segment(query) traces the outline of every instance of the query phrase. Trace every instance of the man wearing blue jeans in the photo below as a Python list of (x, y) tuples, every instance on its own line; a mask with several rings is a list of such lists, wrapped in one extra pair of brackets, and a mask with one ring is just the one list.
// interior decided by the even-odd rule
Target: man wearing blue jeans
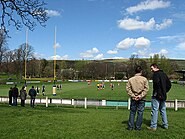
[[(128, 94), (131, 98), (130, 112), (128, 124), (128, 130), (133, 130), (133, 129), (137, 130), (141, 130), (141, 127), (143, 119), (143, 114), (145, 106), (145, 98), (147, 94), (148, 89), (149, 91), (148, 80), (144, 77), (142, 75), (142, 70), (141, 66), (137, 66), (135, 70), (136, 73), (135, 76), (131, 77), (128, 81), (127, 86), (126, 84), (126, 89)], [(135, 117), (137, 111), (137, 115), (136, 124), (134, 127), (134, 121)]]
[(165, 73), (161, 70), (159, 69), (157, 64), (153, 64), (150, 66), (152, 73), (153, 71), (153, 93), (151, 103), (152, 111), (152, 115), (150, 127), (147, 128), (152, 131), (156, 131), (157, 127), (158, 115), (158, 111), (159, 109), (162, 119), (162, 126), (164, 129), (168, 129), (168, 123), (166, 111), (166, 107), (165, 103), (166, 101), (167, 95), (166, 95), (168, 91), (169, 91), (171, 87), (171, 83), (169, 79)]

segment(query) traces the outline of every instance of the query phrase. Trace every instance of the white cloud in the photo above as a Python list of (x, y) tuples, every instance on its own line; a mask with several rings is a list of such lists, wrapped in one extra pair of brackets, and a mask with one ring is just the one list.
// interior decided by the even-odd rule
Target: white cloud
[(117, 48), (120, 49), (124, 49), (124, 50), (129, 48), (135, 43), (135, 39), (131, 38), (127, 38), (118, 43)]
[(165, 49), (161, 49), (159, 52), (155, 53), (151, 53), (148, 55), (153, 57), (155, 54), (159, 54), (160, 56), (164, 55), (165, 57), (168, 53), (169, 52)]
[(156, 53), (151, 53), (150, 52), (149, 57), (153, 57)]
[(60, 48), (62, 46), (58, 43), (57, 43), (52, 47)]
[(164, 18), (163, 23), (159, 24), (156, 24), (156, 29), (159, 30), (163, 29), (170, 26), (171, 24), (172, 26), (172, 19), (165, 19)]
[(119, 52), (116, 50), (108, 50), (107, 53), (110, 54), (117, 54)]
[[(67, 55), (62, 56), (56, 55), (56, 60), (68, 60), (69, 58), (69, 56)], [(55, 56), (52, 56), (47, 59), (51, 60), (54, 60)]]
[(118, 43), (117, 48), (120, 49), (126, 50), (127, 49), (133, 46), (135, 46), (137, 48), (145, 48), (149, 46), (150, 46), (150, 40), (146, 38), (142, 37), (140, 37), (136, 39), (132, 38), (127, 38)]
[(53, 16), (60, 16), (60, 12), (59, 12), (55, 10), (46, 10), (46, 13), (47, 11), (48, 16), (52, 17)]
[(180, 34), (171, 36), (162, 36), (157, 38), (161, 40), (161, 43), (167, 43), (165, 42), (170, 43), (174, 43), (175, 42), (179, 44), (185, 42), (185, 34), (184, 33)]
[(94, 54), (99, 52), (100, 51), (96, 48), (92, 48), (91, 50), (87, 50), (87, 53), (91, 53)]
[(33, 56), (37, 59), (42, 59), (44, 56), (44, 54), (42, 54), (36, 52), (32, 54), (34, 55)]
[(103, 59), (129, 59), (124, 57), (114, 56), (116, 57), (105, 57), (107, 58), (104, 57)]
[(180, 36), (175, 35), (173, 36), (165, 36), (157, 37), (162, 40), (166, 40), (170, 41), (178, 38)]
[(133, 51), (132, 55), (138, 55), (138, 53), (134, 52)]
[(148, 50), (150, 49), (147, 48), (143, 48), (145, 49), (140, 49), (136, 52), (132, 53), (134, 54), (144, 58), (145, 57), (149, 57), (149, 51)]
[(95, 56), (94, 59), (98, 60), (103, 59), (104, 54), (103, 56), (103, 54), (99, 54)]
[(182, 42), (180, 43), (175, 47), (181, 50), (185, 50), (185, 42)]
[(135, 46), (137, 48), (147, 47), (150, 46), (150, 40), (147, 39), (143, 37), (139, 37), (141, 38), (137, 38), (135, 41), (134, 47)]
[(143, 57), (146, 56), (148, 55), (146, 54), (148, 54), (146, 50), (139, 50), (137, 54)]
[(135, 30), (139, 29), (144, 30), (152, 30), (155, 24), (155, 22), (154, 18), (151, 18), (148, 22), (140, 21), (137, 19), (126, 18), (122, 20), (119, 20), (118, 22), (118, 26), (123, 29), (128, 30)]
[(92, 58), (93, 56), (93, 54), (85, 52), (84, 53), (80, 53), (80, 57), (85, 58)]
[(112, 58), (108, 58), (111, 59), (127, 59), (123, 57), (114, 57)]
[(168, 1), (158, 0), (147, 0), (143, 2), (140, 2), (138, 5), (130, 7), (126, 9), (127, 13), (130, 14), (136, 13), (140, 11), (151, 10), (153, 10), (161, 8), (166, 8), (170, 6), (172, 4)]
[(176, 13), (172, 15), (174, 17), (183, 21), (185, 21), (185, 13)]
[(83, 58), (91, 58), (95, 56), (93, 55), (99, 53), (99, 50), (97, 48), (93, 48), (90, 50), (85, 51), (87, 52), (80, 53), (80, 56)]
[(159, 53), (159, 55), (164, 55), (164, 56), (168, 54), (168, 51), (165, 49), (161, 49)]
[(139, 51), (132, 53), (139, 56), (143, 58), (149, 57), (152, 56), (152, 58), (155, 54), (159, 54), (160, 56), (164, 56), (162, 55), (166, 56), (168, 53), (169, 52), (165, 49), (161, 49), (159, 52), (153, 53), (149, 53), (148, 49), (145, 49), (141, 50), (137, 50)]
[(147, 22), (141, 21), (137, 18), (135, 19), (130, 18), (126, 18), (122, 20), (119, 20), (118, 23), (118, 27), (126, 30), (139, 30), (137, 29), (144, 30), (153, 30), (155, 29), (160, 30), (165, 28), (171, 25), (172, 24), (172, 20), (171, 19), (167, 19), (163, 20), (164, 21), (160, 24), (156, 24), (156, 22), (154, 18), (152, 18), (148, 21)]

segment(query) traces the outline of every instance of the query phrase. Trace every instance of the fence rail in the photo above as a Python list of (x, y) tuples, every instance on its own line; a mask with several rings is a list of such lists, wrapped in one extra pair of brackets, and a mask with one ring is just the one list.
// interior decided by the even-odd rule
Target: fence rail
[[(56, 104), (78, 106), (85, 106), (83, 107), (87, 108), (87, 106), (112, 106), (117, 108), (121, 106), (124, 107), (128, 107), (129, 110), (130, 108), (130, 99), (126, 100), (94, 100), (85, 98), (83, 99), (60, 99), (50, 98), (46, 97), (45, 99), (43, 98), (36, 98), (35, 101), (36, 104), (46, 104), (46, 106), (47, 108), (49, 104)], [(185, 108), (185, 100), (180, 100), (174, 99), (176, 100), (167, 100), (166, 103), (166, 107), (169, 108), (174, 108), (176, 112), (178, 109), (179, 108)], [(4, 96), (0, 96), (0, 102), (3, 103), (7, 103), (9, 102), (9, 98)], [(146, 100), (145, 107), (151, 107), (151, 102)], [(31, 103), (29, 98), (24, 102), (27, 104)], [(21, 101), (18, 97), (18, 103), (22, 102)]]

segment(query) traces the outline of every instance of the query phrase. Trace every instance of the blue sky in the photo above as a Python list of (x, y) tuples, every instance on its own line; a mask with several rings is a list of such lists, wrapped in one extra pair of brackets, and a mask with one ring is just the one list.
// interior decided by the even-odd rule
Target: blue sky
[[(54, 34), (55, 26), (57, 31), (56, 44), (56, 55), (57, 59), (65, 59), (69, 60), (88, 59), (95, 60), (111, 58), (129, 58), (132, 54), (136, 54), (141, 58), (149, 57), (155, 54), (165, 55), (167, 58), (178, 59), (185, 59), (185, 0), (45, 0), (48, 14), (50, 18), (46, 24), (45, 29), (38, 24), (34, 31), (29, 31), (28, 36), (28, 42), (34, 49), (35, 56), (38, 58), (53, 59), (54, 51)], [(9, 47), (11, 50), (17, 48), (26, 41), (26, 29), (24, 26), (21, 31), (17, 31), (11, 27), (9, 27), (10, 31), (9, 34), (11, 37), (8, 41)]]

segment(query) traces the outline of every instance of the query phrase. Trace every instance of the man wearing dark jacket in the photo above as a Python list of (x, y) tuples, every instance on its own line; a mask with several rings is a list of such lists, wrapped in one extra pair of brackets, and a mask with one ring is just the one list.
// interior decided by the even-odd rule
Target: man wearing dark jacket
[(18, 91), (17, 85), (15, 85), (15, 86), (12, 90), (13, 104), (13, 106), (17, 106), (17, 99), (19, 94)]
[(171, 87), (171, 83), (169, 79), (165, 73), (161, 70), (158, 68), (157, 64), (153, 64), (150, 66), (152, 73), (153, 71), (153, 92), (151, 104), (152, 108), (152, 115), (150, 128), (149, 126), (148, 129), (154, 131), (157, 129), (158, 111), (159, 110), (162, 117), (162, 126), (164, 129), (168, 129), (168, 123), (166, 111), (166, 107), (165, 103), (167, 98), (167, 93), (170, 89)]
[(36, 89), (35, 91), (34, 86), (32, 86), (32, 87), (29, 91), (30, 101), (30, 105), (33, 109), (34, 107), (36, 94)]

